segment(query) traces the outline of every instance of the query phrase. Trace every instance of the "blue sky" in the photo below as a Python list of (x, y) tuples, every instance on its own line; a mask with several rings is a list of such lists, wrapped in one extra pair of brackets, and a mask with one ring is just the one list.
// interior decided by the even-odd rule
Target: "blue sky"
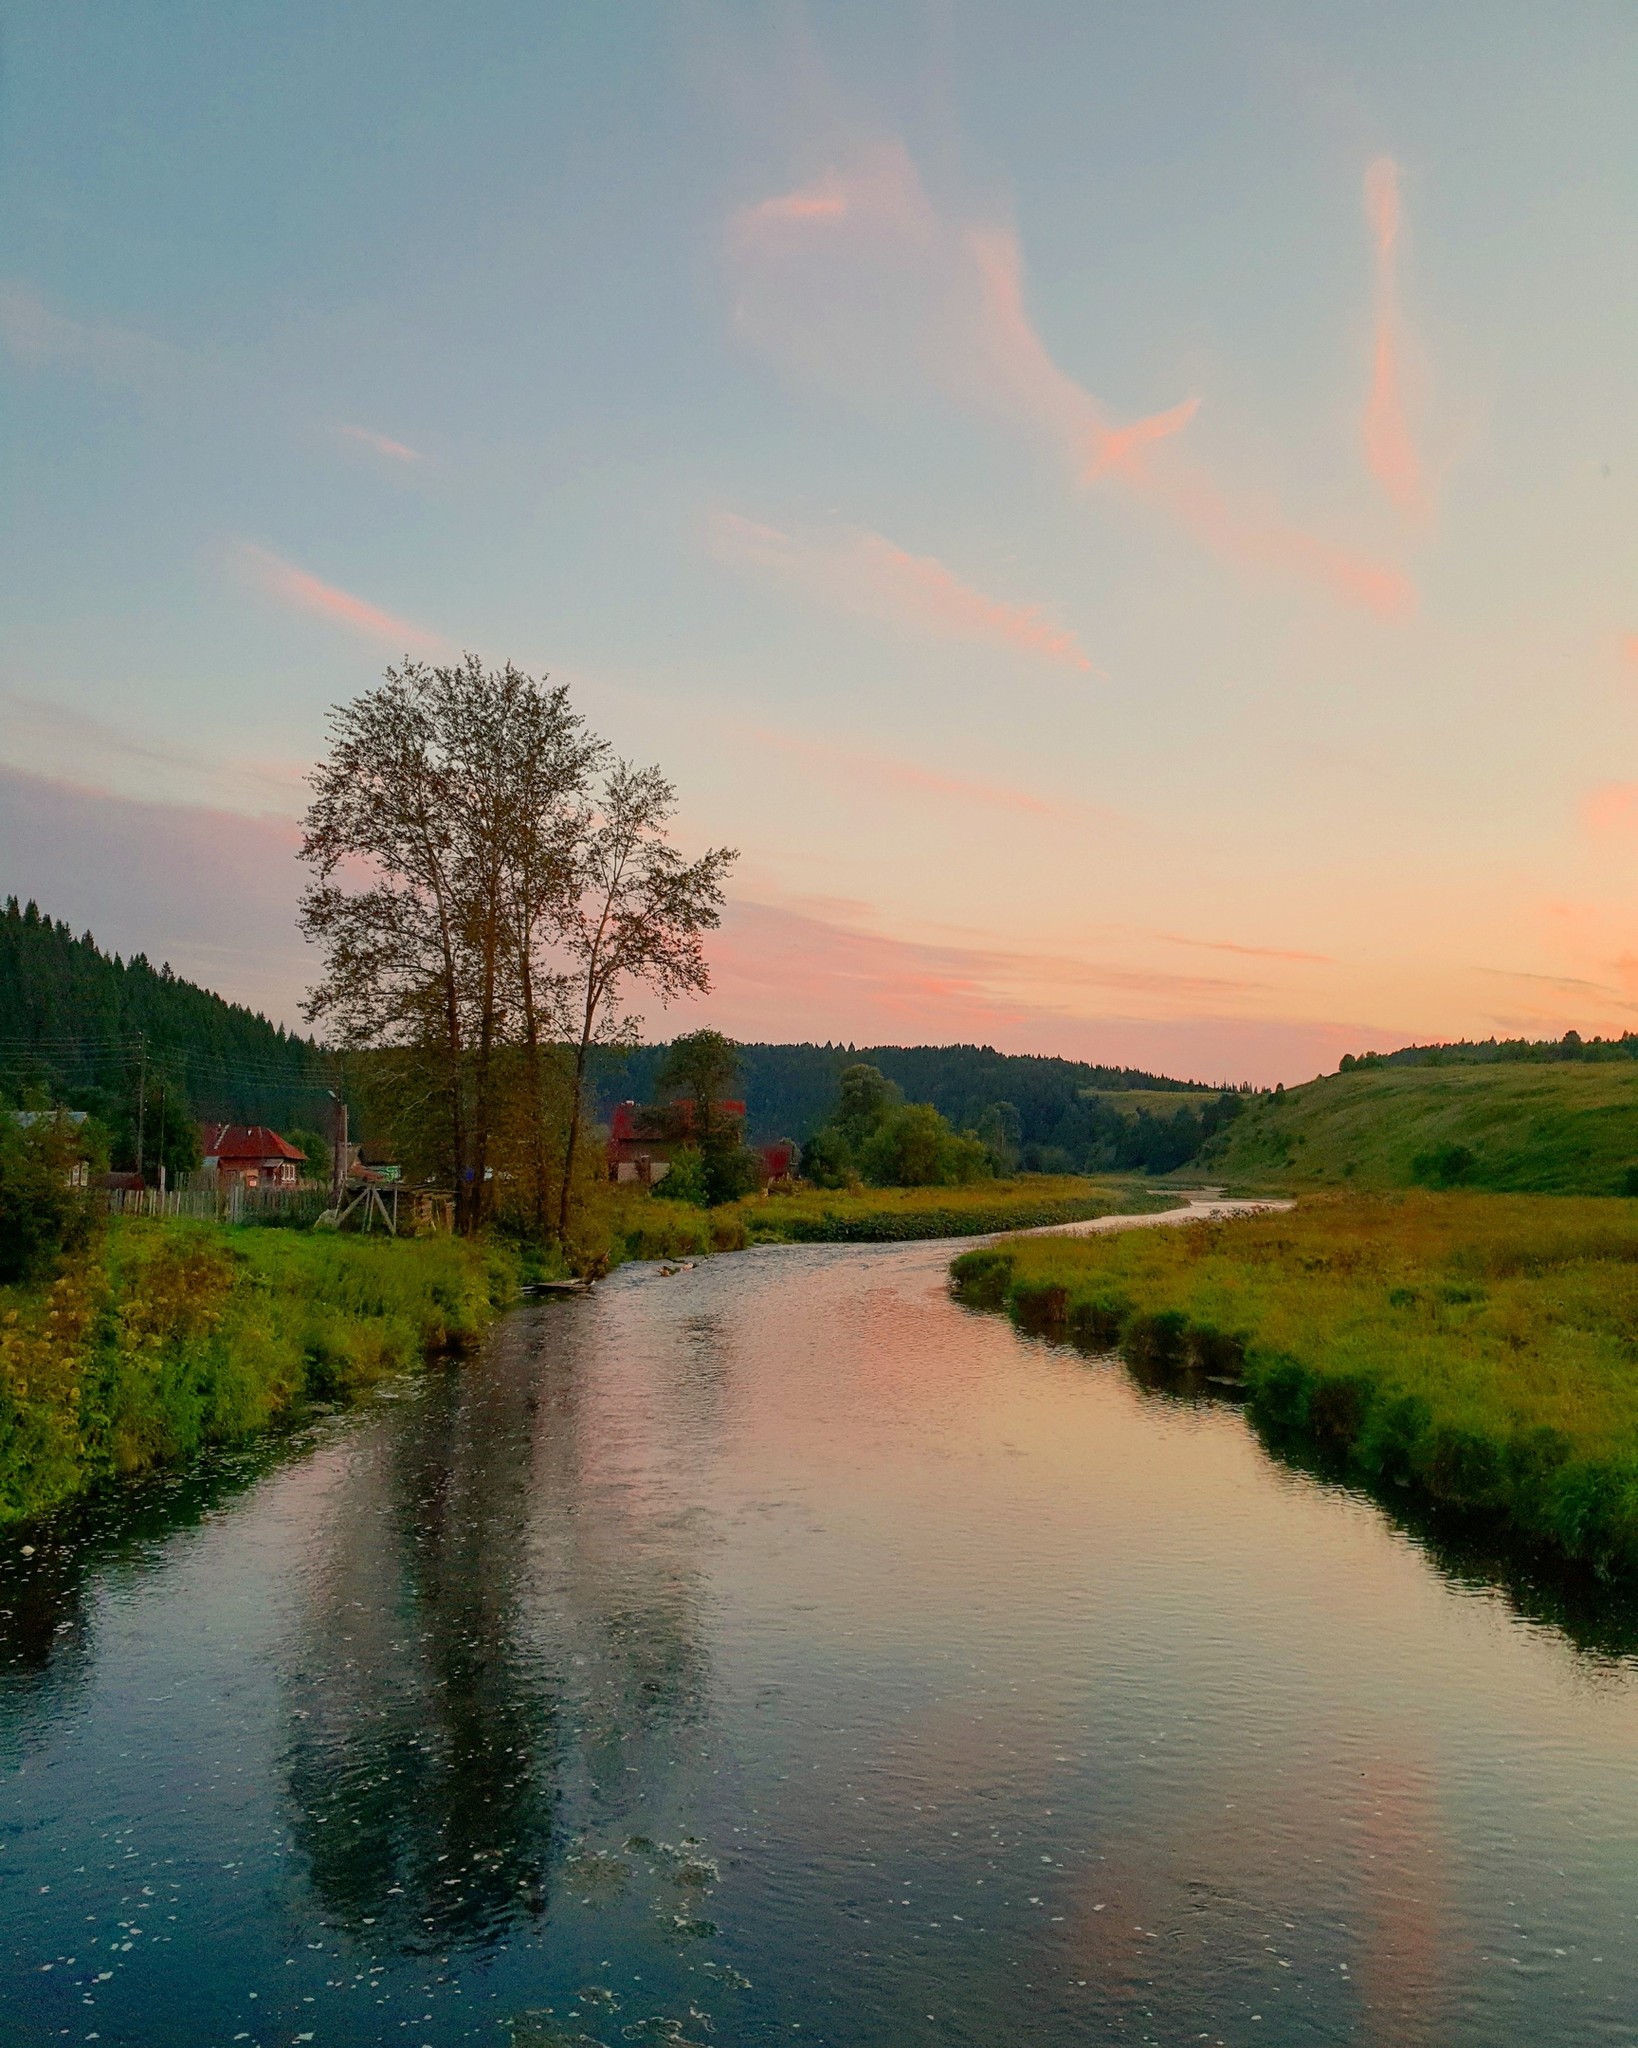
[(293, 1018), (307, 969), (291, 927), (293, 822), (326, 713), (401, 653), (463, 648), (555, 674), (623, 751), (664, 761), (682, 790), (681, 838), (742, 849), (709, 1017), (743, 1036), (976, 1039), (1253, 1079), (1297, 1078), (1364, 1044), (1430, 1034), (1626, 1029), (1638, 1004), (1631, 875), (1638, 844), (1638, 250), (1637, 17), (1611, 7), (831, 7), (29, 6), (9, 9), (0, 82), (0, 885)]

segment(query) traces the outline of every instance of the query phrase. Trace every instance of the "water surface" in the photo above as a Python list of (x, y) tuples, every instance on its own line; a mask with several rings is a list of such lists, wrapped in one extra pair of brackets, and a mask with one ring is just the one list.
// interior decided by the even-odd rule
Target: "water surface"
[(1607, 2043), (1638, 2038), (1638, 1666), (1525, 1617), (1500, 1589), (1447, 1572), (1373, 1504), (1271, 1462), (1236, 1409), (1147, 1395), (1119, 1365), (1041, 1344), (947, 1299), (948, 1246), (765, 1249), (675, 1273), (627, 1268), (589, 1298), (519, 1311), (477, 1362), (413, 1382), (291, 1444), (144, 1492), (107, 1525), (0, 1555), (0, 2040), (193, 2044), (828, 2043), (877, 2048), (923, 2043)]

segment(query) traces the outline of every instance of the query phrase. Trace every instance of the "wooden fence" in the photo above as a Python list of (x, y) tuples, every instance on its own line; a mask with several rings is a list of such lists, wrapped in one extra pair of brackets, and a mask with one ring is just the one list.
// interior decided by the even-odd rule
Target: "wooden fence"
[(170, 1189), (110, 1189), (103, 1191), (108, 1214), (154, 1217), (182, 1217), (235, 1224), (276, 1223), (310, 1226), (329, 1205), (329, 1192), (323, 1185), (310, 1183), (250, 1189), (234, 1178), (223, 1183)]
[(102, 1191), (108, 1214), (148, 1217), (183, 1217), (229, 1224), (277, 1224), (308, 1229), (319, 1223), (342, 1230), (418, 1236), (453, 1232), (455, 1199), (448, 1190), (352, 1184), (339, 1210), (332, 1209), (330, 1191), (318, 1182), (250, 1189), (234, 1178), (219, 1184), (213, 1177), (193, 1176), (189, 1180), (205, 1182), (160, 1192), (156, 1189), (108, 1189)]

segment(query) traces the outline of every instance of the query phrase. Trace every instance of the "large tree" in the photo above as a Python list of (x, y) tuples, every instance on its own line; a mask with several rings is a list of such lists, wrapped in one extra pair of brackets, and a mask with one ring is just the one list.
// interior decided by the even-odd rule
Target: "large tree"
[(728, 849), (712, 849), (690, 863), (668, 843), (667, 828), (675, 810), (675, 790), (657, 767), (639, 768), (621, 761), (607, 774), (595, 812), (587, 818), (574, 852), (574, 886), (562, 918), (562, 950), (569, 964), (566, 985), (574, 1059), (572, 1098), (560, 1199), (559, 1236), (567, 1238), (572, 1177), (581, 1132), (589, 1057), (594, 1044), (632, 1041), (639, 1020), (623, 1008), (627, 987), (636, 983), (666, 1003), (711, 987), (701, 935), (720, 924), (724, 878), (737, 854)]
[(305, 1003), (308, 1017), (328, 1022), (345, 1047), (398, 1050), (396, 1069), (439, 1115), (441, 1153), (453, 1178), (459, 1227), (473, 1231), (484, 1218), (498, 1051), (508, 1040), (525, 1039), (538, 1050), (543, 1033), (536, 973), (542, 953), (561, 933), (576, 871), (575, 852), (591, 829), (585, 799), (603, 750), (568, 704), (568, 696), (508, 665), (492, 672), (471, 655), (452, 668), (407, 662), (373, 690), (332, 714), (330, 755), (315, 768), (301, 854), (318, 876), (301, 898), (303, 932), (324, 949), (326, 968)]

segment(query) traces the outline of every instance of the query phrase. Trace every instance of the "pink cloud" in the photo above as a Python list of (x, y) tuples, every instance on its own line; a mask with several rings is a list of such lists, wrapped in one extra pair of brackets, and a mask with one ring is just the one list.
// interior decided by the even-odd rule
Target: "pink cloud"
[(1622, 640), (1620, 649), (1622, 660), (1630, 667), (1638, 670), (1638, 633), (1625, 636)]
[(440, 637), (408, 623), (339, 588), (330, 585), (267, 550), (244, 540), (234, 545), (233, 558), (237, 571), (266, 595), (289, 608), (332, 623), (401, 651), (440, 652), (447, 646)]
[(1376, 309), (1371, 378), (1360, 426), (1367, 468), (1402, 514), (1416, 518), (1424, 511), (1424, 481), (1420, 459), (1408, 423), (1404, 398), (1397, 296), (1396, 246), (1401, 218), (1398, 165), (1385, 156), (1369, 164), (1364, 179), (1364, 206), (1376, 256)]
[(378, 455), (397, 462), (415, 463), (421, 460), (419, 452), (405, 444), (358, 425), (342, 423), (335, 430), (341, 437)]
[(1142, 449), (1182, 431), (1199, 409), (1199, 398), (1190, 398), (1167, 411), (1131, 423), (1125, 427), (1106, 431), (1083, 472), (1085, 482), (1096, 481), (1110, 470), (1127, 470)]
[[(1294, 1081), (1334, 1066), (1341, 1052), (1405, 1037), (1383, 1028), (1235, 1014), (1256, 993), (1254, 984), (1225, 978), (1147, 974), (1089, 960), (975, 944), (927, 943), (867, 929), (867, 906), (789, 907), (733, 902), (710, 950), (716, 989), (706, 1013), (745, 1038), (915, 1043), (988, 1042), (1009, 1050), (1130, 1063), (1206, 1080)], [(200, 805), (146, 802), (0, 767), (0, 861), (7, 887), (111, 947), (169, 961), (177, 971), (295, 1026), (313, 958), (295, 930), (295, 910), (304, 875), (295, 857), (300, 831), (294, 820), (256, 818)], [(657, 1033), (687, 1027), (676, 1009), (653, 1020)]]
[(1578, 807), (1583, 828), (1596, 840), (1604, 841), (1629, 839), (1638, 833), (1638, 784), (1610, 781), (1597, 784), (1584, 793)]
[(1055, 803), (1010, 785), (943, 774), (902, 759), (863, 748), (838, 746), (764, 728), (750, 728), (748, 734), (757, 744), (795, 757), (848, 782), (864, 782), (991, 809), (1047, 819), (1097, 816), (1089, 807)]
[(1198, 400), (1123, 426), (1054, 360), (1027, 313), (1018, 238), (1011, 228), (947, 222), (933, 205), (905, 148), (895, 142), (865, 153), (849, 170), (735, 214), (727, 237), (735, 326), (746, 341), (800, 375), (885, 404), (909, 382), (1009, 417), (1059, 448), (1078, 482), (1119, 484), (1162, 512), (1209, 549), (1234, 562), (1316, 581), (1347, 603), (1399, 618), (1414, 608), (1414, 593), (1402, 571), (1337, 548), (1254, 503), (1238, 505), (1201, 473), (1152, 460), (1195, 416)]
[(1093, 665), (1071, 631), (1056, 624), (1039, 606), (1017, 604), (994, 598), (966, 583), (936, 557), (913, 555), (878, 533), (849, 530), (816, 539), (798, 539), (778, 529), (725, 513), (712, 522), (712, 543), (719, 556), (735, 564), (768, 570), (827, 602), (948, 639), (989, 642), (1049, 663), (1093, 674)]
[[(1333, 1068), (1340, 1054), (1368, 1042), (1394, 1043), (1404, 1036), (1380, 1027), (1235, 1014), (1253, 985), (1220, 979), (1149, 974), (1054, 956), (903, 939), (792, 908), (740, 901), (732, 904), (711, 950), (715, 991), (705, 1004), (688, 1007), (742, 1038), (854, 1041), (860, 1043), (990, 1043), (1001, 1049), (1138, 1065), (1205, 1081), (1293, 1082)], [(688, 1026), (674, 1013), (653, 1028), (668, 1033)]]

